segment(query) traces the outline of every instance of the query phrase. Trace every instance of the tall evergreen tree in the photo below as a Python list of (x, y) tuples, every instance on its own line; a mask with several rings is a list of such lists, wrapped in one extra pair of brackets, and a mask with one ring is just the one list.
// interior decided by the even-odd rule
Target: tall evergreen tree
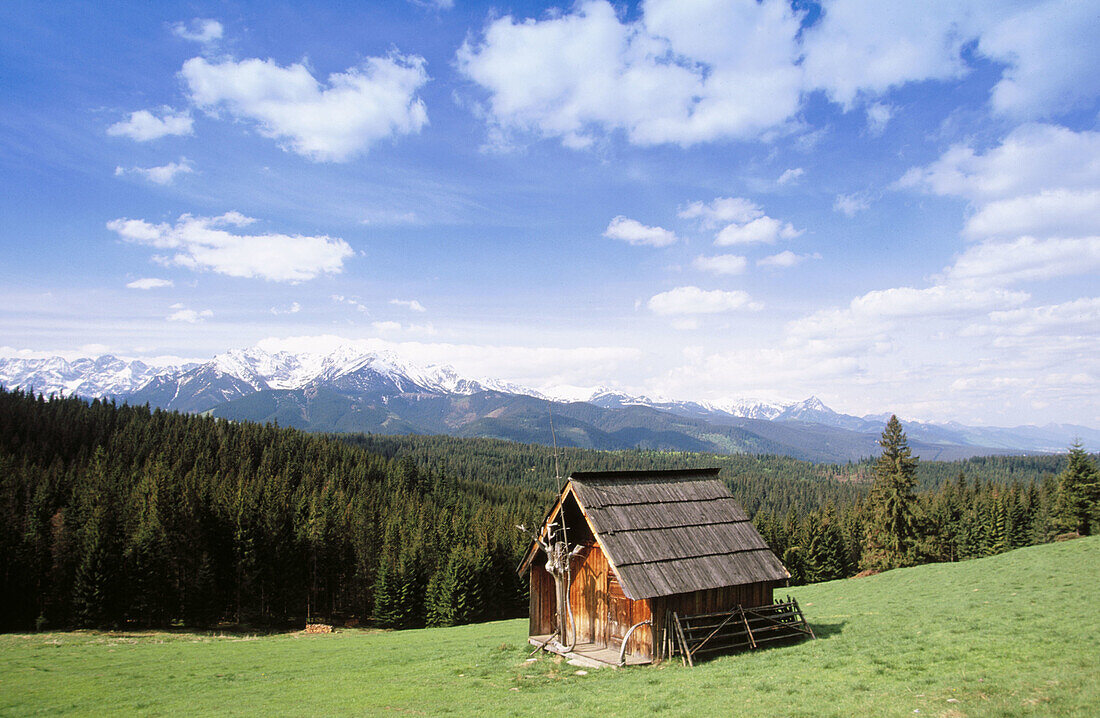
[(913, 564), (915, 560), (914, 549), (917, 535), (913, 510), (915, 499), (914, 493), (917, 459), (913, 456), (900, 423), (895, 415), (888, 421), (879, 443), (883, 450), (875, 465), (875, 477), (869, 500), (870, 514), (863, 559), (864, 568), (882, 570)]
[(1100, 472), (1082, 447), (1080, 441), (1075, 441), (1070, 448), (1067, 466), (1058, 477), (1058, 488), (1055, 509), (1055, 517), (1059, 527), (1066, 531), (1075, 531), (1081, 535), (1089, 535), (1092, 522), (1097, 520), (1098, 503), (1100, 503)]

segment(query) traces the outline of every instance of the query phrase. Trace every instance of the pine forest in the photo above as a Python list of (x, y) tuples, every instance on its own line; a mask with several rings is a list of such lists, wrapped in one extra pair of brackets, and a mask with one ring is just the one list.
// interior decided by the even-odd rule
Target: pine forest
[(796, 583), (821, 581), (899, 566), (986, 556), (1053, 539), (1066, 532), (1088, 533), (1098, 527), (1096, 459), (1075, 446), (1067, 456), (986, 457), (956, 462), (921, 462), (910, 453), (896, 418), (884, 430), (882, 456), (844, 465), (813, 464), (779, 456), (561, 449), (493, 440), (427, 436), (311, 435), (295, 430), (74, 398), (53, 399), (0, 389), (0, 629), (233, 624), (276, 628), (323, 620), (396, 628), (451, 625), (526, 615), (526, 582), (515, 571), (528, 540), (514, 526), (538, 524), (562, 480), (572, 470), (717, 467)]

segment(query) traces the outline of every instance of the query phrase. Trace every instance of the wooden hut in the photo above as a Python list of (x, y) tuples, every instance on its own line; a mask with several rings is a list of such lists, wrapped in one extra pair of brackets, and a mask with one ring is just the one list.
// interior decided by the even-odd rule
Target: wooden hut
[[(785, 585), (790, 576), (718, 476), (719, 469), (662, 471), (575, 472), (568, 479), (520, 566), (520, 573), (530, 571), (530, 643), (604, 663), (646, 663), (675, 649), (672, 616), (696, 616), (772, 605), (774, 586)], [(559, 633), (555, 580), (546, 569), (549, 540), (564, 538), (570, 548), (568, 587), (569, 624)]]

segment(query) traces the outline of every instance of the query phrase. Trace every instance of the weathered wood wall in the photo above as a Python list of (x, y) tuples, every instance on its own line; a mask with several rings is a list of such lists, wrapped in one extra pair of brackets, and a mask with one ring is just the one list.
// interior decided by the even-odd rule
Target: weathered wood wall
[(589, 545), (575, 558), (572, 566), (573, 580), (570, 590), (570, 603), (576, 626), (578, 643), (592, 642), (597, 643), (604, 643), (602, 634), (606, 623), (607, 604), (604, 588), (608, 567), (607, 559), (597, 545)]
[[(631, 636), (627, 651), (630, 655), (654, 658), (659, 655), (661, 638), (667, 612), (676, 611), (680, 616), (729, 610), (739, 605), (747, 608), (770, 604), (773, 598), (773, 583), (748, 584), (632, 601), (624, 596), (605, 556), (598, 545), (590, 545), (574, 559), (570, 603), (576, 626), (578, 643), (593, 643), (617, 648), (619, 644), (613, 637), (611, 610), (615, 610), (620, 634), (635, 623), (651, 619), (652, 625), (638, 627)], [(547, 635), (557, 631), (554, 581), (537, 559), (531, 566), (530, 617), (530, 635)]]
[[(576, 625), (578, 643), (592, 642), (598, 645), (619, 646), (612, 635), (610, 616), (611, 602), (615, 599), (620, 621), (627, 628), (635, 623), (650, 618), (649, 602), (643, 600), (635, 601), (625, 598), (619, 589), (616, 598), (612, 598), (612, 584), (616, 584), (612, 570), (604, 554), (597, 544), (588, 546), (577, 558), (573, 566), (573, 581), (570, 592), (570, 603)], [(632, 634), (628, 648), (628, 653), (650, 656), (653, 643), (650, 627), (646, 626), (638, 629)]]
[(530, 570), (529, 625), (529, 636), (552, 634), (556, 629), (556, 616), (554, 580), (544, 567), (544, 557), (538, 557)]
[(665, 627), (664, 622), (668, 612), (673, 611), (682, 616), (731, 610), (739, 605), (746, 608), (772, 604), (774, 583), (762, 582), (659, 597), (652, 599), (653, 619), (652, 649), (654, 657), (659, 654), (662, 631)]

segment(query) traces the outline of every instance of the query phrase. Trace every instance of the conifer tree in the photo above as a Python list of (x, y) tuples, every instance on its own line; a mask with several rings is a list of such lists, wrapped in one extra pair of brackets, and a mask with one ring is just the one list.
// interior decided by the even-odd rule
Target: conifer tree
[(875, 465), (875, 477), (869, 500), (870, 513), (863, 558), (864, 568), (882, 570), (913, 564), (915, 557), (916, 526), (913, 513), (915, 478), (917, 459), (913, 457), (900, 423), (895, 415), (888, 421), (879, 443), (883, 450)]
[(1098, 503), (1100, 503), (1100, 472), (1082, 447), (1080, 441), (1076, 441), (1070, 446), (1067, 466), (1058, 477), (1058, 488), (1055, 509), (1055, 517), (1059, 527), (1066, 531), (1075, 531), (1082, 536), (1089, 535), (1091, 525), (1097, 518)]

